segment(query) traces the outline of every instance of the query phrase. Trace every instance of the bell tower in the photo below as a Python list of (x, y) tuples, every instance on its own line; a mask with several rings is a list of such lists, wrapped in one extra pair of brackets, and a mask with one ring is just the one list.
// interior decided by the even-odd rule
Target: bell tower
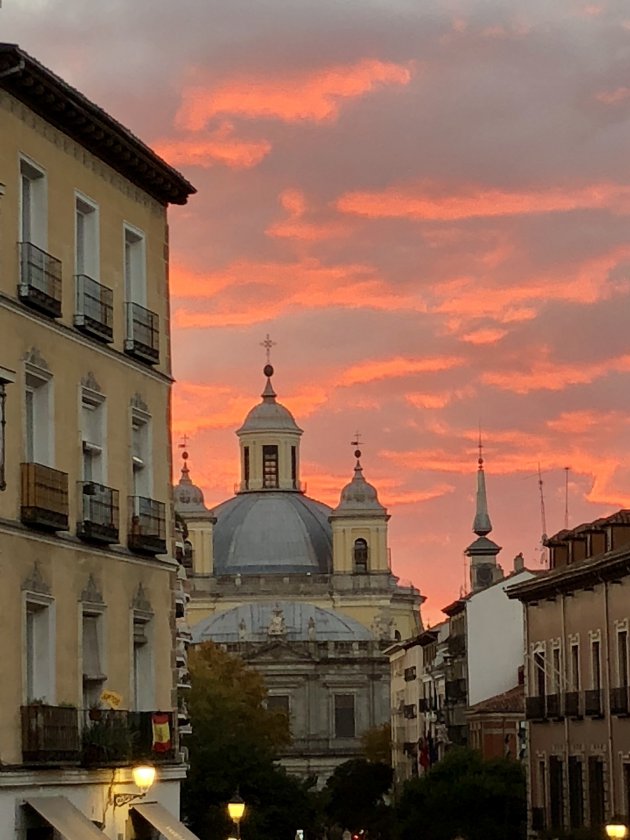
[(338, 506), (331, 512), (329, 519), (332, 528), (333, 544), (333, 572), (360, 575), (367, 575), (375, 573), (389, 573), (388, 526), (389, 515), (385, 507), (379, 502), (376, 489), (365, 480), (360, 460), (362, 452), (357, 448), (354, 453), (356, 460), (353, 478), (342, 490)]
[(479, 451), (477, 477), (476, 510), (473, 526), (473, 532), (477, 535), (477, 539), (466, 548), (465, 553), (470, 559), (470, 585), (473, 592), (487, 587), (503, 577), (503, 571), (497, 562), (497, 556), (502, 548), (486, 536), (493, 530), (488, 511), (482, 443), (480, 434), (479, 439)]

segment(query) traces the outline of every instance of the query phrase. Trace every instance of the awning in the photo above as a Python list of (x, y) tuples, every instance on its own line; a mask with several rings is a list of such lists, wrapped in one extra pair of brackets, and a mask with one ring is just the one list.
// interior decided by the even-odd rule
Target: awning
[[(194, 834), (182, 823), (178, 820), (164, 807), (157, 803), (142, 803), (132, 806), (134, 810), (160, 832), (161, 835), (168, 840), (199, 840), (199, 838)], [(100, 840), (104, 840), (101, 835)]]
[(25, 799), (26, 803), (34, 809), (66, 840), (103, 840), (104, 834), (77, 808), (64, 796), (51, 796), (49, 797), (36, 797)]

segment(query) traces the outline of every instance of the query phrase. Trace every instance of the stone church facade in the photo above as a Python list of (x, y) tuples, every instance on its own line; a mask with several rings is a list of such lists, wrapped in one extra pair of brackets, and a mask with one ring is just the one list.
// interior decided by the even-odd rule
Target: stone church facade
[(358, 450), (353, 477), (340, 493), (340, 502), (334, 509), (305, 495), (299, 475), (301, 430), (288, 410), (278, 402), (272, 383), (273, 368), (267, 364), (262, 401), (250, 411), (239, 431), (241, 477), (236, 495), (211, 510), (205, 506), (202, 491), (192, 483), (186, 455), (179, 484), (174, 488), (175, 508), (187, 526), (186, 552), (191, 599), (188, 610), (194, 644), (209, 640), (240, 656), (265, 676), (269, 706), (288, 714), (293, 741), (280, 757), (287, 770), (301, 776), (317, 776), (321, 785), (337, 765), (361, 753), (361, 734), (390, 720), (389, 662), (383, 652), (393, 640), (415, 636), (421, 630), (420, 593), (414, 586), (401, 586), (390, 568), (387, 536), (389, 515), (374, 487), (365, 480)]

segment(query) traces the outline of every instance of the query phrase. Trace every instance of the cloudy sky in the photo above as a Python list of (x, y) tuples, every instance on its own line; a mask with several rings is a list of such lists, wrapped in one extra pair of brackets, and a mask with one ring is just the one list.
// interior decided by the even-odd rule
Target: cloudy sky
[(391, 511), (390, 536), (394, 571), (426, 594), (425, 618), (434, 622), (466, 581), (463, 550), (472, 540), (477, 435), (483, 431), (490, 510), (504, 568), (520, 550), (532, 567), (539, 567), (541, 522), (536, 470), (542, 466), (548, 532), (564, 527), (566, 471), (570, 523), (574, 525), (630, 504), (630, 348), (628, 325), (630, 286), (630, 8), (626, 0), (172, 0), (114, 0), (86, 5), (84, 0), (5, 0), (0, 15), (1, 40), (16, 42), (119, 119), (182, 171), (199, 189), (187, 207), (171, 209), (175, 442), (189, 434), (192, 472), (211, 505), (232, 494), (238, 466), (235, 429), (262, 390), (263, 338), (271, 333), (278, 394), (304, 428), (302, 476), (311, 495), (334, 505), (353, 468), (351, 439), (357, 428), (364, 437), (364, 470)]

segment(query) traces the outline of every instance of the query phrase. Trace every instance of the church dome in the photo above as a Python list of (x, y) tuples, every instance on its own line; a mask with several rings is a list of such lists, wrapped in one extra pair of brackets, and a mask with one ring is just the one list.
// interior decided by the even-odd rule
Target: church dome
[(332, 565), (332, 533), (328, 518), (330, 511), (329, 507), (300, 493), (287, 493), (269, 490), (261, 492), (243, 493), (215, 507), (216, 524), (214, 528), (214, 566), (216, 575), (239, 574), (280, 574), (295, 573), (328, 574)]
[(386, 513), (386, 508), (379, 502), (376, 488), (365, 480), (360, 462), (357, 455), (357, 459), (352, 480), (342, 489), (339, 504), (333, 513), (353, 514), (362, 513), (373, 513), (382, 514)]
[(274, 370), (272, 366), (268, 364), (264, 370), (267, 380), (265, 388), (261, 396), (263, 401), (251, 409), (247, 415), (243, 424), (237, 431), (237, 436), (249, 432), (269, 431), (290, 432), (301, 434), (302, 430), (298, 427), (290, 411), (276, 400), (276, 395), (271, 380)]
[(286, 601), (268, 601), (247, 603), (201, 621), (192, 629), (193, 644), (211, 640), (217, 643), (233, 643), (241, 641), (264, 642), (279, 638), (289, 642), (324, 641), (367, 641), (374, 638), (369, 630), (356, 620), (345, 615), (318, 607), (309, 603)]
[(205, 505), (203, 492), (199, 487), (194, 484), (190, 478), (190, 472), (187, 464), (188, 452), (184, 451), (182, 455), (184, 461), (179, 482), (173, 489), (173, 499), (175, 508), (178, 513), (184, 516), (196, 513), (201, 513), (208, 514), (209, 512)]

